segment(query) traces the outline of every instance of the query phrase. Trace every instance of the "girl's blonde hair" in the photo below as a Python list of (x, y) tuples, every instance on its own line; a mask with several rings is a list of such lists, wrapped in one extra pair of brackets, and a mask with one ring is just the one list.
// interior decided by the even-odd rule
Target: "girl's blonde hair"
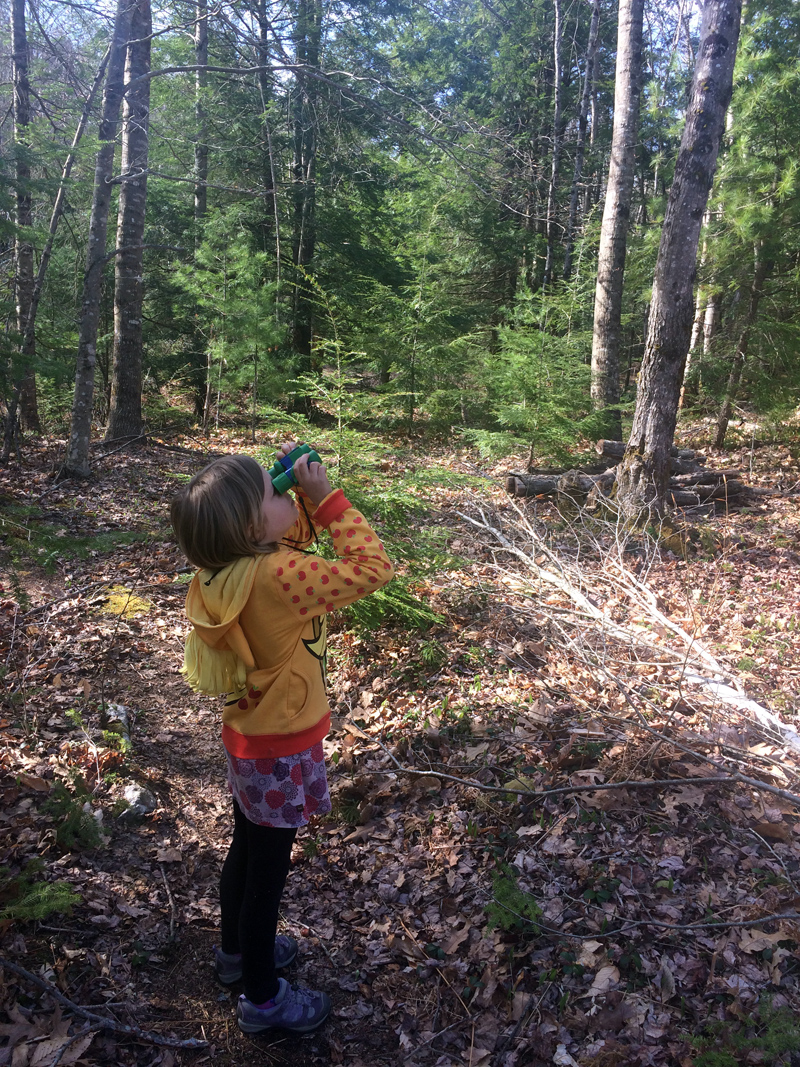
[(221, 568), (239, 558), (275, 550), (273, 544), (259, 544), (264, 493), (263, 468), (249, 455), (231, 455), (214, 461), (192, 478), (188, 485), (171, 501), (170, 514), (171, 522), (179, 544), (190, 563), (200, 568)]

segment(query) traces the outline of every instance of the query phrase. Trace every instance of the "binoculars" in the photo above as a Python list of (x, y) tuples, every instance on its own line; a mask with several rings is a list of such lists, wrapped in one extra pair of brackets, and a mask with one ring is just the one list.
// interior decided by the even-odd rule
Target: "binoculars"
[(275, 462), (268, 472), (273, 485), (274, 492), (280, 495), (284, 494), (289, 488), (297, 483), (293, 470), (294, 463), (300, 456), (308, 454), (310, 462), (321, 462), (320, 457), (316, 451), (306, 444), (302, 444), (295, 448), (291, 452)]

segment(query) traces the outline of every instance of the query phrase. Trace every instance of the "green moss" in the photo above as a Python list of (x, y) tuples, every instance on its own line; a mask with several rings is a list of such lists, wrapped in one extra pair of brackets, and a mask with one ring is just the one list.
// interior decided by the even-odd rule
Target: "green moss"
[(108, 598), (100, 610), (102, 614), (118, 616), (126, 619), (149, 613), (152, 607), (151, 602), (136, 595), (133, 590), (121, 585), (115, 585), (110, 588)]

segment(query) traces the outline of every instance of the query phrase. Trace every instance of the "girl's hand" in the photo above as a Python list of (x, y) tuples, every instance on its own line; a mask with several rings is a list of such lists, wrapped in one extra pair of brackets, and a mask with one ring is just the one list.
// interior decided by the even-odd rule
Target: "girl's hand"
[(293, 466), (293, 472), (298, 483), (315, 506), (319, 505), (322, 501), (332, 490), (325, 466), (317, 462), (309, 462), (309, 454), (304, 454), (297, 459)]
[(303, 442), (287, 441), (282, 444), (277, 452), (277, 458), (280, 459), (290, 453)]

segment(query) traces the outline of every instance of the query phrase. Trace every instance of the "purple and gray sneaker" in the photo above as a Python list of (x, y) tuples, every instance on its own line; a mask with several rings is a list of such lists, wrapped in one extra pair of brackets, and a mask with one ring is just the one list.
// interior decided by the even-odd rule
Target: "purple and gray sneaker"
[(323, 1024), (331, 1010), (331, 1001), (326, 993), (289, 985), (285, 979), (279, 978), (279, 990), (273, 999), (260, 1006), (254, 1004), (243, 995), (239, 997), (237, 1008), (237, 1020), (239, 1028), (245, 1033), (255, 1033), (270, 1028), (279, 1028), (301, 1034), (311, 1032)]
[[(213, 946), (214, 956), (214, 968), (217, 979), (224, 985), (234, 984), (242, 979), (242, 958), (240, 953), (234, 954), (224, 953), (219, 946)], [(298, 944), (295, 939), (287, 935), (277, 935), (275, 940), (274, 965), (277, 969), (283, 969), (293, 963), (298, 953)]]

